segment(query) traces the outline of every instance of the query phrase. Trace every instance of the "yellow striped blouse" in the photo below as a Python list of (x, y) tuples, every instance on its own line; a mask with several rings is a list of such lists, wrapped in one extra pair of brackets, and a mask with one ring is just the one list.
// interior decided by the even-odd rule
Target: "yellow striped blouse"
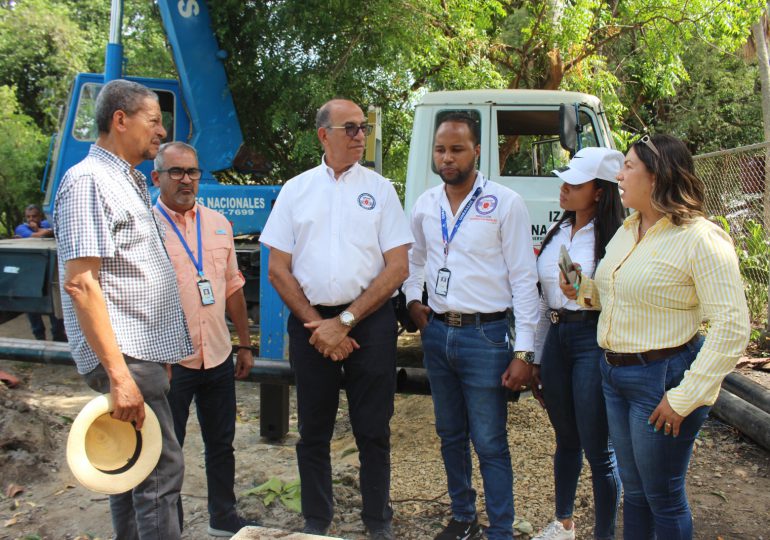
[(594, 281), (583, 276), (577, 302), (584, 306), (602, 310), (598, 325), (598, 343), (602, 348), (623, 353), (632, 353), (678, 346), (688, 341), (698, 330), (703, 319), (710, 323), (704, 345), (680, 384), (667, 392), (668, 402), (678, 414), (685, 416), (702, 405), (712, 405), (717, 398), (722, 380), (733, 368), (748, 343), (750, 328), (749, 316), (737, 259), (731, 239), (721, 228), (704, 218), (698, 218), (683, 226), (674, 226), (666, 216), (652, 226), (637, 244), (640, 214), (633, 213), (609, 242), (605, 256), (597, 268)]

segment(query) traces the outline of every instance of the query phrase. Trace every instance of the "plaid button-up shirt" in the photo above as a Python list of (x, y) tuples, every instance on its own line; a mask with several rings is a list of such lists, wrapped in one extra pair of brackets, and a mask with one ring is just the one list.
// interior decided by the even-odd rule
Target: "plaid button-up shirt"
[[(65, 265), (68, 260), (87, 257), (101, 258), (99, 278), (113, 330), (122, 354), (141, 360), (162, 363), (176, 363), (193, 352), (187, 325), (181, 306), (174, 271), (160, 237), (144, 175), (113, 154), (94, 144), (85, 159), (67, 171), (58, 191), (54, 209), (54, 227), (57, 243), (60, 283), (64, 283)], [(78, 322), (70, 296), (62, 289), (64, 320), (73, 356), (80, 374), (88, 373), (99, 364), (99, 360), (87, 342)]]

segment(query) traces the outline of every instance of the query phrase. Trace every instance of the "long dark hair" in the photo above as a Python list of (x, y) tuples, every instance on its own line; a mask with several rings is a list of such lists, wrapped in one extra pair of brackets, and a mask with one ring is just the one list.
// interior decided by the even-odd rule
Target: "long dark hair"
[[(599, 179), (593, 179), (594, 184), (597, 189), (602, 189), (599, 200), (596, 204), (594, 219), (594, 233), (595, 237), (594, 262), (596, 266), (605, 253), (607, 244), (620, 226), (627, 215), (627, 211), (623, 208), (616, 183)], [(561, 227), (564, 222), (568, 220), (574, 227), (576, 216), (576, 211), (564, 211), (563, 215), (553, 228), (548, 232), (541, 245), (540, 254), (544, 249)]]

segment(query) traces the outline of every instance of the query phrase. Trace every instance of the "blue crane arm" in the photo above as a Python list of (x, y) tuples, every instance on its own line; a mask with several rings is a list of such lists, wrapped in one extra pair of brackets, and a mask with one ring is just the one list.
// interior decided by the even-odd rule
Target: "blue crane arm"
[(197, 149), (201, 168), (210, 172), (231, 168), (236, 154), (243, 142), (243, 137), (222, 61), (227, 55), (220, 49), (214, 34), (208, 9), (205, 0), (159, 0), (158, 4), (166, 34), (171, 47), (184, 99), (192, 126), (192, 137), (189, 143)]

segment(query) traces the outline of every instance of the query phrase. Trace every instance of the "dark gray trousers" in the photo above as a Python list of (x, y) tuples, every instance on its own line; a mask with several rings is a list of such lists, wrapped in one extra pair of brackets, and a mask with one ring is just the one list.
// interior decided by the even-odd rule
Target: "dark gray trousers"
[[(157, 466), (146, 479), (129, 492), (110, 496), (110, 504), (113, 526), (116, 540), (177, 540), (181, 538), (181, 527), (177, 506), (184, 475), (183, 454), (174, 432), (173, 421), (166, 395), (169, 390), (169, 381), (164, 365), (152, 362), (140, 361), (124, 355), (128, 368), (147, 404), (151, 407), (158, 419), (163, 439), (161, 454)], [(100, 393), (110, 393), (109, 379), (103, 367), (99, 365), (84, 377), (90, 387)]]

